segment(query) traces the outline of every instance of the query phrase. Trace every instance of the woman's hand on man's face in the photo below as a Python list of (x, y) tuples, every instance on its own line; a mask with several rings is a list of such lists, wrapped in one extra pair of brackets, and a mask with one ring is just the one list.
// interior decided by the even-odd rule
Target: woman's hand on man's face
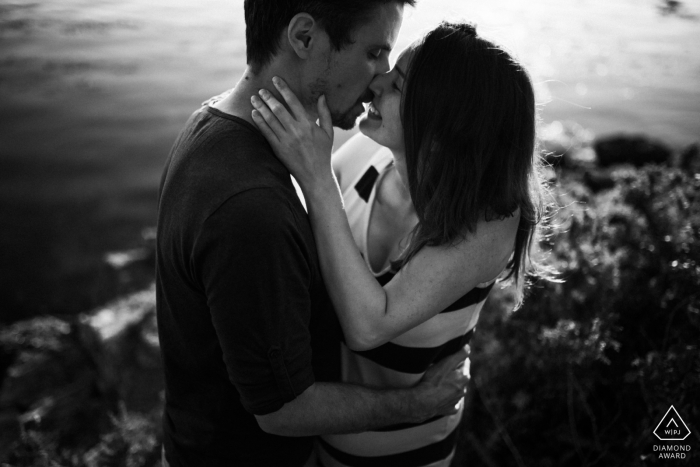
[(273, 83), (289, 107), (290, 111), (267, 90), (261, 89), (259, 95), (250, 97), (253, 107), (252, 118), (272, 147), (275, 153), (303, 188), (308, 189), (313, 182), (331, 174), (330, 158), (333, 140), (333, 129), (330, 112), (326, 104), (325, 96), (320, 96), (317, 103), (319, 119), (319, 124), (312, 120), (296, 96), (281, 78), (273, 77)]

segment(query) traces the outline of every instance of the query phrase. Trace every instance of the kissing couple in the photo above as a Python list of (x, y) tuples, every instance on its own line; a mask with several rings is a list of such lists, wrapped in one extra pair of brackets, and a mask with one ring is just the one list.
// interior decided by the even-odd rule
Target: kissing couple
[[(471, 24), (444, 22), (402, 51), (392, 69), (389, 62), (404, 13), (415, 1), (245, 0), (247, 70), (231, 92), (209, 101), (191, 116), (173, 146), (162, 176), (159, 194), (156, 282), (158, 326), (165, 373), (164, 466), (448, 466), (453, 459), (469, 376), (468, 346), (485, 300), (496, 281), (511, 280), (522, 300), (525, 275), (539, 272), (528, 251), (538, 232), (543, 206), (535, 143), (536, 109), (532, 84), (525, 69), (501, 48), (480, 37)], [(360, 132), (332, 154), (333, 126), (351, 129), (359, 117)]]

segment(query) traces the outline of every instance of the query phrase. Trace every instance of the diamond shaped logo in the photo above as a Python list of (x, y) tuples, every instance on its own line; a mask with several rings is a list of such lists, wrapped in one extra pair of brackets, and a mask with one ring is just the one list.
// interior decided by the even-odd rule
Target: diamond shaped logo
[(673, 405), (668, 410), (653, 432), (659, 440), (670, 441), (682, 441), (690, 435), (690, 431), (676, 410)]

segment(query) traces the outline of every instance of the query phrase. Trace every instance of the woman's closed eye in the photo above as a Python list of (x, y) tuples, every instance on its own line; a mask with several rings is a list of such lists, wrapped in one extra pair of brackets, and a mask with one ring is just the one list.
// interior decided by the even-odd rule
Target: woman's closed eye
[(396, 68), (393, 70), (396, 71), (391, 73), (393, 79), (391, 81), (391, 87), (399, 92), (402, 92), (402, 90), (404, 82), (403, 78)]

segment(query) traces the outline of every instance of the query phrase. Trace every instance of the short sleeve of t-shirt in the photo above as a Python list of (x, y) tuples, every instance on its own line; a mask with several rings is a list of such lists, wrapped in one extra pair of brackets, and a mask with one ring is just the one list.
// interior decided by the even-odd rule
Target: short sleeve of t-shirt
[(204, 223), (196, 241), (193, 270), (202, 271), (200, 279), (205, 290), (211, 315), (230, 380), (240, 395), (242, 406), (251, 413), (261, 415), (276, 411), (299, 395), (314, 382), (309, 331), (311, 271), (308, 248), (299, 230), (297, 217), (289, 201), (279, 190), (256, 188), (235, 195), (224, 202)]

